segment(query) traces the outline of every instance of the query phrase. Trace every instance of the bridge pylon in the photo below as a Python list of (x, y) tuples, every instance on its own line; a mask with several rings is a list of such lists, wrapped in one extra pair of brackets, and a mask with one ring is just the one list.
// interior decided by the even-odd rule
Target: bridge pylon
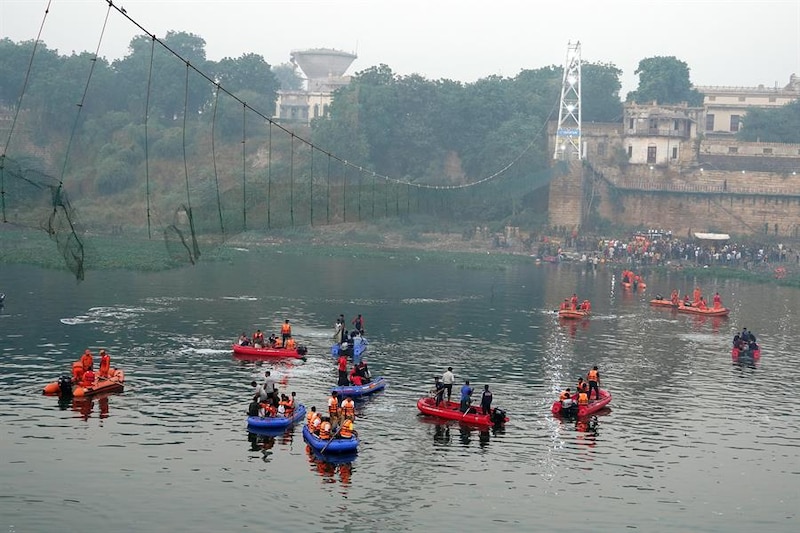
[(567, 54), (563, 72), (558, 121), (553, 159), (560, 160), (582, 160), (581, 123), (581, 57), (580, 42), (568, 42)]

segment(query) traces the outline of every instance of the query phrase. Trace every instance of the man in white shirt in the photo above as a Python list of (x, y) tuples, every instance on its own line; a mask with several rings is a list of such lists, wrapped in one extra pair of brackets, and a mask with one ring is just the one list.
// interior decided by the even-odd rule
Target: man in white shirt
[(447, 392), (447, 402), (451, 401), (451, 397), (453, 382), (454, 384), (455, 377), (452, 371), (452, 367), (448, 367), (446, 371), (442, 374), (442, 382)]

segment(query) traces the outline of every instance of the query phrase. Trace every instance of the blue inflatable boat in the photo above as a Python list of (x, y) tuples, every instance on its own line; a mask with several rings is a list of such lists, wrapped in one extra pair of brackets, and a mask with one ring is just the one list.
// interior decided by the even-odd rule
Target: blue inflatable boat
[(331, 391), (336, 391), (339, 398), (351, 397), (355, 398), (371, 394), (378, 391), (383, 390), (386, 386), (387, 382), (382, 376), (378, 376), (370, 381), (371, 382), (359, 386), (355, 385), (347, 386), (335, 386), (331, 388)]
[(269, 429), (273, 429), (277, 430), (284, 429), (297, 422), (303, 420), (306, 414), (306, 410), (303, 404), (298, 404), (292, 417), (284, 417), (280, 416), (274, 417), (260, 417), (256, 416), (247, 418), (247, 422), (248, 428)]
[(359, 444), (358, 438), (354, 437), (346, 439), (340, 438), (335, 438), (331, 440), (327, 440), (321, 439), (309, 431), (307, 424), (303, 426), (303, 436), (307, 443), (314, 449), (322, 453), (330, 453), (334, 454), (351, 453), (356, 451)]

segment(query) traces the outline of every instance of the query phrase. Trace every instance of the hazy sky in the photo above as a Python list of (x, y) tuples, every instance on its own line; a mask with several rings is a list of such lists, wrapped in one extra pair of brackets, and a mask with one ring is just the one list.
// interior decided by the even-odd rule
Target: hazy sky
[[(272, 65), (288, 62), (290, 50), (309, 48), (334, 48), (359, 54), (348, 74), (383, 63), (400, 75), (416, 73), (430, 79), (446, 78), (468, 82), (491, 75), (514, 76), (521, 70), (564, 64), (568, 41), (580, 41), (583, 61), (612, 63), (622, 70), (623, 96), (639, 82), (634, 73), (641, 58), (672, 55), (688, 63), (694, 85), (785, 86), (791, 73), (800, 74), (800, 0), (643, 0), (633, 1), (595, 0), (589, 1), (433, 0), (116, 0), (135, 21), (160, 38), (170, 29), (194, 33), (205, 39), (208, 58), (215, 60), (248, 52), (260, 53)], [(47, 6), (51, 4), (42, 35), (43, 42), (62, 53), (96, 50), (107, 8), (106, 0), (0, 0), (0, 35), (16, 41), (35, 39)], [(131, 38), (142, 31), (112, 10), (99, 53), (109, 59), (125, 56)]]

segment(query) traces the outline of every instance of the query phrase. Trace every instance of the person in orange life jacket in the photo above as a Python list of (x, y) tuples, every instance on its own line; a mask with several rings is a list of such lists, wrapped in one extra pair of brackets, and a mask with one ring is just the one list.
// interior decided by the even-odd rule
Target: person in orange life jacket
[(344, 419), (353, 419), (355, 416), (355, 403), (351, 397), (346, 397), (341, 403), (341, 414)]
[(263, 348), (264, 346), (264, 335), (259, 328), (254, 334), (253, 333), (252, 340), (253, 346), (257, 348)]
[(81, 385), (84, 387), (90, 387), (94, 385), (95, 379), (95, 375), (92, 369), (90, 368), (85, 371), (82, 377), (82, 381)]
[(565, 298), (563, 302), (560, 305), (560, 310), (568, 310), (569, 308), (569, 300)]
[(670, 299), (673, 305), (677, 305), (679, 302), (679, 297), (677, 289), (673, 289), (671, 294)]
[(288, 417), (287, 411), (290, 405), (289, 399), (286, 394), (282, 394), (279, 403), (278, 409), (280, 414)]
[(306, 419), (307, 426), (308, 426), (310, 431), (315, 432), (317, 428), (315, 426), (317, 425), (317, 421), (320, 417), (317, 411), (315, 406), (312, 406), (310, 410), (307, 414)]
[(559, 396), (559, 401), (562, 401), (567, 398), (571, 398), (572, 394), (570, 388), (567, 388), (561, 392)]
[(101, 378), (109, 376), (110, 368), (110, 357), (107, 352), (103, 349), (99, 351), (100, 356), (99, 375)]
[(589, 300), (584, 300), (581, 305), (581, 310), (587, 311), (587, 312), (591, 310), (591, 304)]
[(296, 394), (293, 390), (289, 398), (288, 396), (286, 407), (286, 417), (293, 417), (296, 404)]
[(589, 387), (588, 383), (585, 382), (582, 377), (579, 377), (577, 383), (576, 393), (584, 392), (588, 393), (589, 391)]
[(284, 344), (284, 343), (282, 338), (278, 338), (276, 337), (273, 347), (277, 349), (279, 349), (283, 348)]
[(339, 406), (338, 393), (334, 390), (328, 400), (328, 411), (330, 419), (334, 424), (338, 424), (339, 414)]
[(707, 305), (702, 295), (697, 305), (698, 309), (704, 310), (708, 309), (707, 306)]
[(700, 289), (699, 286), (694, 289), (693, 294), (693, 303), (696, 304), (699, 302), (702, 294)]
[(93, 371), (93, 357), (91, 351), (87, 349), (81, 357), (81, 361), (84, 371), (92, 369)]
[(290, 350), (295, 350), (297, 346), (296, 341), (292, 338), (294, 337), (289, 337), (286, 342), (284, 347)]
[(713, 300), (713, 308), (716, 309), (720, 309), (722, 306), (721, 298), (718, 292), (717, 291), (714, 295)]
[(576, 310), (578, 305), (578, 298), (577, 296), (574, 292), (570, 300), (570, 307), (572, 310)]
[(491, 410), (491, 406), (493, 395), (489, 388), (488, 384), (486, 384), (482, 393), (481, 401), (481, 405), (482, 413), (486, 415), (490, 414)]
[(284, 345), (289, 337), (293, 336), (292, 335), (290, 323), (287, 318), (284, 323), (281, 327), (281, 338)]
[(352, 418), (345, 418), (341, 425), (340, 430), (339, 428), (338, 438), (348, 439), (354, 437), (354, 422)]
[(330, 417), (323, 417), (319, 429), (319, 433), (318, 438), (325, 440), (330, 440), (332, 435), (332, 426)]
[(348, 375), (347, 370), (347, 358), (341, 351), (337, 362), (338, 366), (338, 377), (337, 386), (344, 386), (349, 385)]
[(587, 379), (589, 386), (588, 397), (591, 397), (592, 390), (594, 390), (596, 399), (599, 399), (599, 386), (600, 378), (598, 368), (597, 366), (593, 366), (592, 370), (589, 371), (587, 375)]
[(73, 363), (72, 370), (72, 382), (75, 384), (80, 384), (82, 380), (84, 372), (83, 366), (80, 360)]
[(579, 392), (578, 397), (577, 404), (580, 406), (584, 405), (588, 405), (589, 401), (589, 399), (588, 394), (584, 392)]

